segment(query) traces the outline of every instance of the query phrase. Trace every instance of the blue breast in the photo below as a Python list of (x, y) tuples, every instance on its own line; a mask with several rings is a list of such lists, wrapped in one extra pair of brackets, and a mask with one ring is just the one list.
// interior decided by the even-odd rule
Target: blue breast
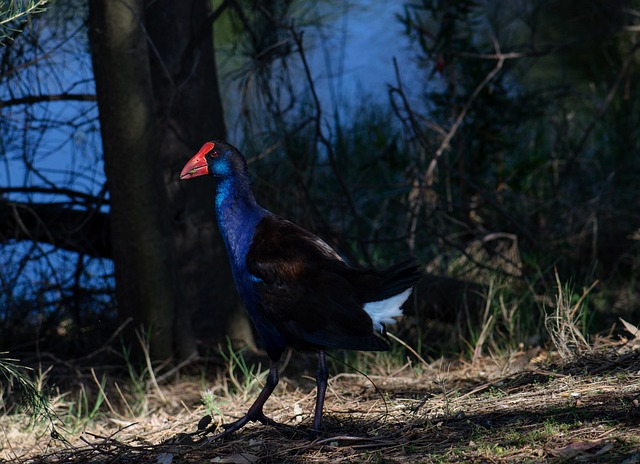
[(248, 271), (246, 261), (247, 255), (251, 246), (257, 225), (269, 213), (256, 203), (250, 188), (239, 179), (231, 177), (222, 180), (217, 184), (216, 197), (216, 212), (219, 228), (229, 255), (233, 277), (239, 294), (253, 322), (261, 336), (268, 352), (277, 352), (283, 350), (285, 346), (285, 341), (270, 323), (261, 319), (258, 315), (256, 308), (259, 301), (259, 293), (258, 284), (262, 281)]
[(234, 178), (222, 180), (218, 185), (216, 195), (216, 211), (219, 228), (228, 252), (234, 278), (243, 299), (251, 293), (252, 285), (256, 278), (247, 272), (246, 258), (254, 236), (256, 226), (267, 212), (258, 206), (252, 198), (246, 198)]

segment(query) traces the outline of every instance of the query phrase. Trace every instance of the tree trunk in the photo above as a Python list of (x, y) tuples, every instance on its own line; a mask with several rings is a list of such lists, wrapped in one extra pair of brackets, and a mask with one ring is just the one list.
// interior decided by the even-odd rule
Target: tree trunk
[(173, 349), (173, 320), (175, 301), (174, 266), (171, 250), (171, 233), (166, 211), (165, 193), (156, 156), (159, 144), (147, 51), (142, 0), (90, 0), (90, 33), (93, 65), (99, 107), (105, 168), (110, 194), (110, 221), (118, 303), (121, 316), (133, 318), (135, 328), (143, 327), (150, 339), (150, 354), (154, 360), (170, 359)]
[[(217, 79), (209, 0), (148, 0), (144, 9), (142, 0), (90, 0), (91, 42), (105, 157), (105, 166), (111, 197), (111, 224), (118, 302), (122, 316), (132, 316), (136, 324), (152, 330), (151, 346), (154, 359), (164, 359), (171, 354), (184, 359), (196, 352), (196, 333), (216, 342), (232, 327), (232, 337), (250, 338), (250, 329), (244, 312), (240, 312), (226, 253), (215, 223), (212, 178), (181, 182), (178, 175), (183, 165), (206, 140), (225, 138), (224, 120)], [(198, 320), (196, 331), (192, 320)]]
[(226, 332), (227, 322), (239, 306), (231, 275), (227, 254), (215, 223), (213, 178), (206, 178), (187, 182), (179, 180), (179, 173), (185, 162), (208, 140), (225, 138), (225, 125), (217, 78), (210, 6), (210, 0), (147, 0), (147, 31), (152, 44), (150, 60), (154, 94), (160, 123), (159, 145), (156, 157), (167, 192), (177, 270), (178, 296), (176, 338), (178, 355), (185, 357), (195, 350), (191, 321), (196, 320), (197, 334), (207, 337), (209, 341), (220, 340)]

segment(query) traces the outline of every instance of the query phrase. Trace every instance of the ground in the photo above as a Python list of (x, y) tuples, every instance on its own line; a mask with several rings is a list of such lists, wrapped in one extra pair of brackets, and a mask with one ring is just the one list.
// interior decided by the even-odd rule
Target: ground
[[(552, 364), (540, 360), (550, 358), (548, 353), (516, 353), (504, 359), (482, 358), (473, 363), (439, 361), (418, 366), (410, 363), (384, 375), (338, 374), (331, 379), (326, 400), (324, 430), (320, 437), (310, 441), (307, 436), (315, 397), (312, 379), (303, 379), (302, 383), (285, 376), (264, 412), (288, 428), (250, 424), (229, 439), (195, 444), (177, 444), (174, 438), (194, 431), (201, 418), (207, 414), (201, 394), (205, 380), (182, 380), (155, 386), (153, 406), (142, 416), (132, 420), (115, 410), (98, 420), (85, 422), (82, 430), (60, 432), (52, 438), (50, 428), (28, 425), (17, 414), (0, 416), (0, 462), (25, 463), (143, 463), (166, 464), (189, 463), (322, 463), (326, 462), (403, 463), (438, 463), (471, 462), (476, 463), (567, 462), (640, 463), (640, 352), (613, 347), (596, 355), (584, 356), (570, 363)], [(217, 400), (212, 414), (214, 421), (230, 421), (244, 412), (255, 396), (255, 387)]]

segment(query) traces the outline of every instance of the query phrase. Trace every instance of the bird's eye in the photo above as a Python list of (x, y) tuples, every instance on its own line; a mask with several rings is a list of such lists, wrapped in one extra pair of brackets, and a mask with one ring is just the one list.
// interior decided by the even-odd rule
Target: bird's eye
[(218, 157), (220, 155), (219, 151), (215, 150), (211, 152), (211, 156), (214, 158)]

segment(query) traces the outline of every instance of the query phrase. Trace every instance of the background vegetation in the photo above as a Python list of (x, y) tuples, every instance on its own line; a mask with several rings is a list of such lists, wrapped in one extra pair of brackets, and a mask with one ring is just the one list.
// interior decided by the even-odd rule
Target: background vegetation
[[(0, 350), (39, 366), (65, 359), (90, 367), (105, 362), (128, 366), (131, 379), (152, 375), (152, 365), (166, 371), (213, 355), (228, 335), (250, 347), (253, 343), (235, 298), (223, 248), (212, 223), (212, 184), (178, 185), (176, 175), (185, 160), (207, 139), (228, 137), (248, 157), (260, 203), (319, 234), (355, 264), (382, 266), (410, 254), (423, 263), (426, 274), (396, 335), (407, 344), (398, 349), (400, 360), (410, 353), (431, 361), (443, 355), (477, 361), (482, 354), (568, 345), (569, 352), (587, 349), (597, 335), (617, 335), (619, 317), (636, 324), (640, 310), (639, 253), (640, 227), (640, 3), (635, 1), (412, 1), (399, 8), (396, 21), (402, 25), (418, 70), (410, 72), (392, 60), (395, 78), (388, 83), (386, 99), (361, 91), (324, 98), (317, 75), (341, 69), (340, 55), (329, 55), (322, 70), (310, 57), (326, 37), (339, 36), (337, 24), (349, 8), (377, 8), (367, 3), (230, 0), (182, 2), (183, 8), (164, 2), (130, 2), (136, 10), (130, 25), (138, 52), (130, 69), (117, 54), (105, 25), (118, 2), (56, 2), (43, 11), (4, 22), (0, 61), (0, 246)], [(137, 252), (147, 246), (156, 251), (151, 268)], [(143, 119), (149, 126), (136, 133), (123, 134)], [(118, 88), (112, 77), (127, 76)], [(139, 97), (141, 103), (127, 110), (127, 104)], [(135, 231), (123, 226), (136, 218)]]

